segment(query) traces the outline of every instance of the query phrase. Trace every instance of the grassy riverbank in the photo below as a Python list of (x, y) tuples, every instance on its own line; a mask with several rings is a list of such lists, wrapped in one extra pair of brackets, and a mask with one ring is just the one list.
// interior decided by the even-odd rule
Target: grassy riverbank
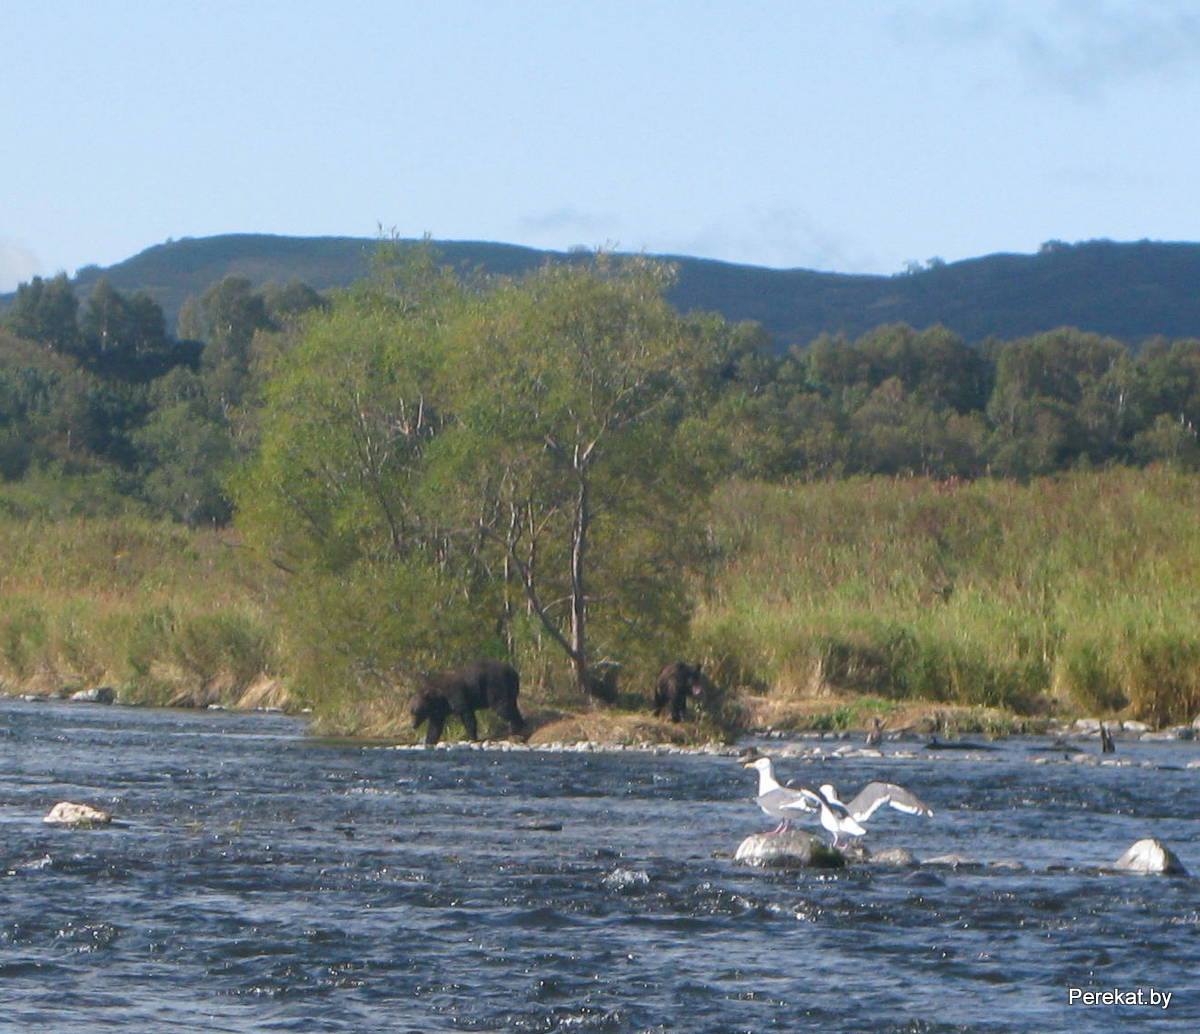
[(719, 555), (692, 633), (719, 677), (772, 698), (783, 718), (790, 700), (802, 714), (812, 700), (848, 700), (867, 695), (887, 701), (924, 700), (998, 709), (1020, 715), (1122, 713), (1158, 724), (1191, 721), (1200, 703), (1200, 479), (1166, 470), (1114, 470), (1018, 483), (986, 480), (965, 484), (871, 478), (789, 487), (743, 484), (727, 486), (714, 501), (713, 527)]
[[(701, 600), (693, 621), (693, 655), (705, 660), (748, 726), (839, 731), (865, 727), (876, 714), (894, 727), (942, 727), (994, 734), (1033, 728), (1048, 715), (1118, 714), (1160, 724), (1191, 721), (1200, 703), (1200, 479), (1163, 470), (1117, 470), (1032, 481), (955, 484), (877, 478), (784, 487), (745, 483), (724, 486), (712, 501), (710, 566), (693, 589)], [(289, 577), (241, 546), (235, 534), (117, 518), (0, 521), (0, 679), (6, 692), (49, 692), (108, 683), (126, 700), (155, 704), (258, 706), (286, 703), (290, 653), (277, 614)], [(714, 727), (675, 729), (640, 712), (573, 707), (568, 690), (527, 679), (521, 698), (542, 739), (711, 739)], [(348, 698), (291, 684), (291, 707), (311, 706), (322, 732), (409, 736), (402, 690)], [(649, 700), (650, 687), (622, 686), (628, 708)]]
[(177, 525), (129, 517), (2, 521), (0, 530), (0, 680), (8, 692), (56, 692), (99, 685), (112, 685), (126, 701), (160, 705), (204, 706), (209, 703), (250, 706), (282, 704), (278, 643), (268, 608), (276, 585), (273, 574), (244, 550), (229, 533), (188, 530)]

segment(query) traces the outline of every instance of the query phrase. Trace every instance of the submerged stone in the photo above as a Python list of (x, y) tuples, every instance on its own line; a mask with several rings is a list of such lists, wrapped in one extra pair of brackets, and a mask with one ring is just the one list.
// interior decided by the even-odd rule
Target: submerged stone
[(927, 866), (945, 867), (955, 869), (967, 867), (980, 867), (978, 862), (959, 854), (950, 853), (925, 859), (921, 864)]
[(1178, 858), (1166, 845), (1156, 838), (1146, 838), (1136, 842), (1115, 862), (1113, 867), (1116, 871), (1138, 873), (1180, 875), (1187, 875), (1187, 871)]
[(826, 844), (819, 838), (809, 833), (794, 831), (787, 831), (779, 834), (768, 833), (754, 834), (745, 838), (739, 846), (735, 855), (735, 861), (754, 866), (776, 868), (839, 868), (845, 865), (846, 859), (842, 852)]
[(44, 823), (79, 828), (88, 828), (111, 823), (112, 816), (106, 812), (88, 805), (64, 801), (57, 803), (44, 818)]

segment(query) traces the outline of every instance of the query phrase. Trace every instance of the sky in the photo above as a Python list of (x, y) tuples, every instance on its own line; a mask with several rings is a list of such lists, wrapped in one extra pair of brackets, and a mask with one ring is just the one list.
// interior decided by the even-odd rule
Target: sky
[(948, 261), (1000, 251), (1034, 252), (1046, 239), (1199, 240), (1200, 3), (1145, 0), (934, 0), (848, 3), (837, 0), (438, 0), (331, 0), (59, 1), (5, 4), (0, 85), (0, 291), (32, 275), (114, 263), (166, 239), (234, 232), (371, 236), (383, 231), (564, 249), (579, 246), (702, 256), (777, 267), (887, 273), (936, 256)]

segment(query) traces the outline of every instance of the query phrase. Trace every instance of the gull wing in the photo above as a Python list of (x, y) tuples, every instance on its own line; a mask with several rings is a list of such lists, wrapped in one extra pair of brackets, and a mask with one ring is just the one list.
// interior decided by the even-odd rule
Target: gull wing
[(813, 809), (801, 796), (800, 791), (782, 787), (778, 787), (756, 798), (761, 808), (769, 814), (778, 815), (781, 810), (798, 811), (809, 811)]
[(801, 787), (794, 791), (796, 795), (793, 799), (780, 805), (781, 809), (785, 811), (810, 812), (819, 809), (823, 799), (819, 794), (807, 788)]
[(862, 822), (869, 818), (878, 808), (886, 804), (904, 813), (931, 816), (934, 812), (913, 793), (895, 784), (876, 782), (871, 782), (846, 805), (848, 810), (855, 820)]

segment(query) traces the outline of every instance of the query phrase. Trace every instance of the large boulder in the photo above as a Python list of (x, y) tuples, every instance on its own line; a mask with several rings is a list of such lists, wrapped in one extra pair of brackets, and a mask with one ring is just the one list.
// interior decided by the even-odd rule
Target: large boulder
[(769, 833), (754, 834), (745, 838), (739, 846), (735, 855), (735, 861), (754, 866), (776, 868), (836, 868), (845, 866), (846, 860), (842, 852), (831, 847), (818, 837), (808, 833), (796, 831), (787, 831), (779, 834)]
[(1152, 874), (1187, 875), (1187, 871), (1174, 853), (1157, 838), (1147, 838), (1135, 842), (1114, 864), (1113, 869), (1120, 872)]
[(115, 692), (111, 687), (101, 686), (78, 691), (70, 695), (69, 700), (77, 702), (86, 702), (102, 704), (114, 704), (116, 696)]
[(44, 823), (75, 828), (90, 828), (96, 826), (109, 824), (112, 820), (112, 816), (106, 812), (88, 805), (64, 801), (57, 803), (44, 818)]

